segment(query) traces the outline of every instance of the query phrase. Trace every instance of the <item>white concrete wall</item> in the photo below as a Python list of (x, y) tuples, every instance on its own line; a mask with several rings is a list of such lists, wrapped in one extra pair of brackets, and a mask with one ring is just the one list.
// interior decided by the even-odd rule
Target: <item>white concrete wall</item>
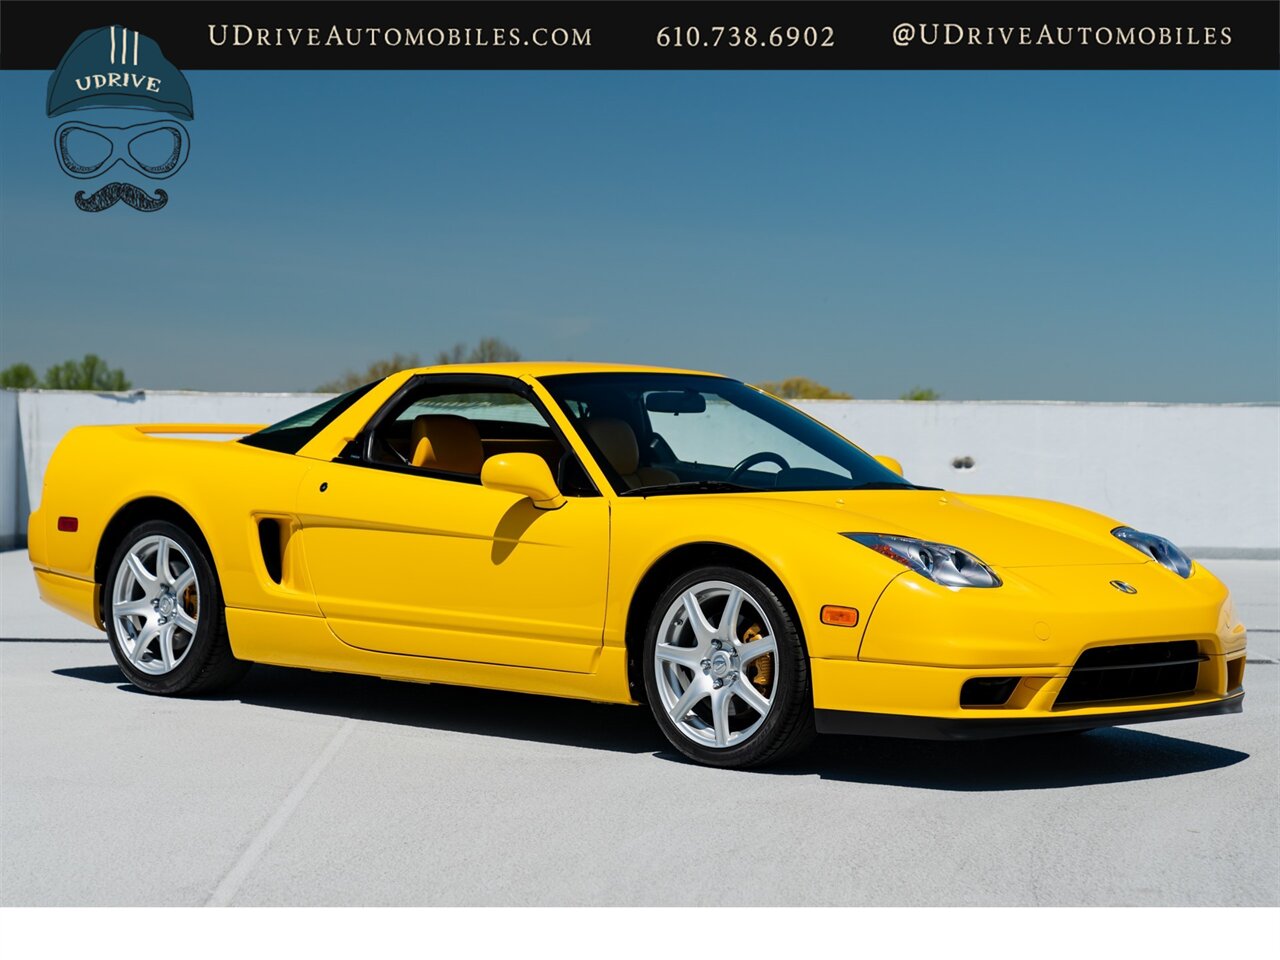
[(20, 456), (21, 445), (18, 423), (18, 393), (10, 390), (0, 390), (0, 550), (10, 549), (17, 545), (26, 528), (26, 478)]
[[(1036, 402), (806, 401), (798, 405), (872, 453), (892, 455), (902, 461), (907, 477), (921, 484), (962, 491), (1017, 494), (1067, 502), (1088, 508), (1166, 537), (1205, 556), (1224, 555), (1275, 557), (1280, 554), (1280, 405), (1250, 405)], [(974, 467), (957, 469), (951, 462), (972, 456)]]
[[(1072, 502), (1168, 537), (1202, 555), (1280, 557), (1280, 405), (1238, 405), (999, 402), (803, 401), (798, 405), (871, 452), (895, 456), (903, 462), (907, 476), (916, 482), (961, 491), (1011, 493)], [(215, 394), (157, 391), (111, 394), (56, 391), (0, 392), (0, 545), (24, 539), (27, 513), (38, 503), (44, 469), (57, 441), (74, 425), (143, 422), (270, 423), (321, 401), (322, 394)], [(956, 469), (953, 459), (973, 457), (973, 468)]]

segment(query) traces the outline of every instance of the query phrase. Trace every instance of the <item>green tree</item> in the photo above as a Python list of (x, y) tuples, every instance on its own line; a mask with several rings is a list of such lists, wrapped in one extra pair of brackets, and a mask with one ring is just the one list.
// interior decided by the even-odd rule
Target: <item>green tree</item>
[[(515, 361), (521, 358), (519, 351), (499, 338), (485, 337), (470, 349), (465, 343), (458, 343), (449, 349), (438, 352), (433, 362), (437, 365)], [(397, 352), (391, 358), (372, 362), (363, 373), (350, 371), (339, 378), (322, 384), (316, 389), (323, 392), (344, 392), (404, 369), (423, 366), (417, 353), (401, 354)]]
[(0, 388), (23, 389), (31, 389), (38, 387), (39, 381), (33, 368), (25, 362), (15, 363), (0, 371)]
[(371, 362), (364, 372), (349, 371), (339, 378), (320, 384), (316, 390), (323, 392), (345, 392), (375, 380), (381, 379), (400, 370), (421, 366), (420, 358), (416, 353), (404, 354), (397, 352), (389, 358)]
[[(111, 367), (96, 354), (86, 354), (82, 359), (66, 361), (49, 368), (39, 386), (49, 389), (98, 391), (124, 391), (131, 388), (131, 383), (125, 376), (123, 370)], [(10, 371), (27, 365), (17, 363)]]
[(907, 392), (902, 394), (899, 399), (910, 401), (932, 401), (941, 399), (941, 395), (931, 388), (914, 387)]
[(512, 362), (522, 359), (519, 351), (499, 338), (487, 337), (481, 339), (475, 347), (468, 350), (465, 344), (459, 343), (449, 349), (438, 353), (435, 360), (435, 364)]
[(761, 388), (774, 395), (786, 399), (852, 399), (851, 394), (833, 389), (806, 377), (793, 377), (780, 381), (771, 381), (758, 384)]

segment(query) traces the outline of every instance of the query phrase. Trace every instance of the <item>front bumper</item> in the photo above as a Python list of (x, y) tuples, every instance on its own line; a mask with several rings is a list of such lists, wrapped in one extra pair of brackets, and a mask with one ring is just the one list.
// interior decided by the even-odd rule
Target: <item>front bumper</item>
[[(1240, 712), (1247, 651), (1241, 649), (1205, 655), (1197, 667), (1194, 690), (1139, 699), (1057, 703), (1073, 667), (950, 667), (824, 659), (810, 660), (816, 721), (819, 731), (926, 739), (959, 739), (1001, 737)], [(995, 706), (961, 706), (962, 690), (967, 679), (1004, 676), (1020, 678), (1006, 702)], [(1213, 648), (1207, 639), (1201, 648)]]
[[(810, 659), (813, 699), (819, 731), (930, 739), (957, 739), (1001, 737), (1240, 712), (1243, 694), (1248, 632), (1236, 618), (1226, 587), (1198, 564), (1186, 580), (1152, 562), (1120, 565), (999, 569), (1004, 585), (992, 590), (953, 590), (904, 572), (887, 586), (868, 617), (859, 646), (847, 656), (815, 656)], [(1115, 590), (1112, 580), (1124, 580), (1134, 591)], [(1192, 657), (1183, 647), (1194, 644)]]
[(1242, 712), (1244, 695), (1243, 691), (1223, 697), (1175, 706), (1096, 713), (1076, 712), (1058, 716), (955, 718), (900, 715), (826, 709), (815, 709), (815, 720), (818, 733), (824, 733), (929, 740), (973, 740), (1085, 730), (1106, 726), (1124, 725), (1238, 713)]

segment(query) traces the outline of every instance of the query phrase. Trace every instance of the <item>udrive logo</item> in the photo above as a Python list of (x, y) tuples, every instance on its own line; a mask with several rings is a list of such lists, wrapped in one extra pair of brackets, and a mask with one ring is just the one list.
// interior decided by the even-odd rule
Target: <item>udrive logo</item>
[[(84, 31), (73, 42), (49, 79), (46, 108), (49, 118), (72, 114), (76, 116), (61, 123), (54, 134), (55, 152), (62, 171), (72, 178), (97, 182), (120, 164), (149, 180), (168, 180), (186, 163), (191, 139), (182, 121), (195, 119), (190, 87), (184, 75), (165, 58), (154, 40), (126, 27), (115, 25)], [(75, 205), (84, 212), (102, 212), (120, 201), (140, 212), (153, 212), (166, 206), (170, 195), (157, 187), (153, 196), (144, 188), (126, 181), (90, 183), (94, 192), (76, 191)], [(152, 117), (136, 123), (140, 113)]]

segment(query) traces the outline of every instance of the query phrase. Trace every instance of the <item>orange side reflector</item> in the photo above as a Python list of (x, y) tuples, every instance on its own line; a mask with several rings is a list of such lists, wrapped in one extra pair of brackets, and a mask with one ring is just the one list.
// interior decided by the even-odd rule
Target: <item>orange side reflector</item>
[(821, 622), (828, 625), (852, 627), (857, 625), (859, 618), (858, 609), (843, 606), (831, 605), (824, 605), (821, 610)]
[(78, 529), (78, 518), (69, 516), (59, 516), (57, 524), (58, 530), (64, 532), (76, 532)]

